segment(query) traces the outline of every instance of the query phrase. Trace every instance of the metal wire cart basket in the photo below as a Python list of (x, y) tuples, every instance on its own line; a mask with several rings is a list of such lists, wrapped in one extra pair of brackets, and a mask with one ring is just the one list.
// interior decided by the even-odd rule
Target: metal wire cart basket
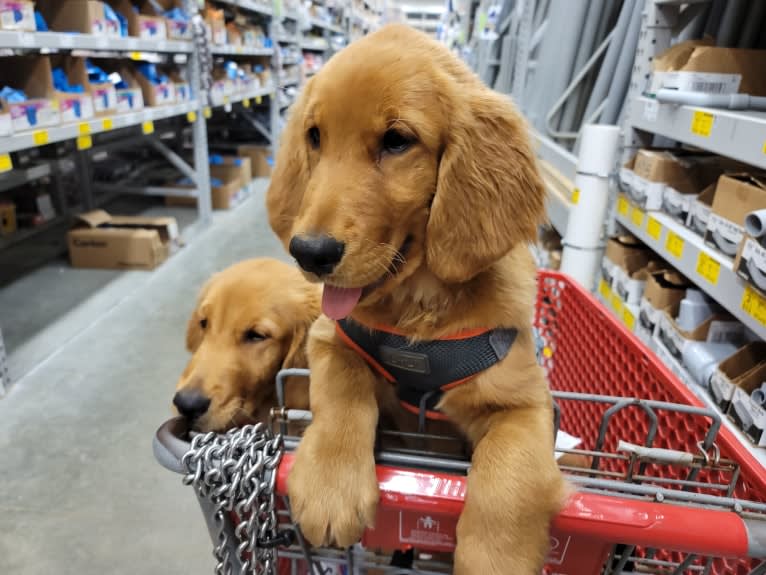
[[(556, 425), (584, 440), (581, 447), (566, 451), (587, 457), (591, 467), (562, 467), (578, 490), (553, 523), (545, 573), (550, 575), (671, 574), (766, 574), (766, 477), (760, 465), (721, 422), (721, 416), (709, 410), (586, 292), (561, 274), (540, 271), (535, 325), (542, 340), (541, 358), (556, 398)], [(264, 424), (236, 429), (226, 434), (198, 434), (191, 438), (182, 419), (171, 419), (158, 430), (154, 443), (155, 455), (165, 467), (183, 475), (183, 483), (194, 486), (213, 540), (217, 572), (291, 575), (422, 574), (451, 573), (450, 554), (455, 544), (455, 528), (465, 495), (468, 460), (435, 452), (382, 448), (377, 453), (381, 499), (374, 530), (368, 530), (359, 544), (349, 549), (310, 549), (290, 519), (285, 483), (298, 439), (286, 435), (288, 421), (310, 418), (310, 414), (285, 407), (276, 411), (275, 430)], [(279, 398), (286, 375), (308, 374), (307, 370), (280, 372), (277, 382)]]

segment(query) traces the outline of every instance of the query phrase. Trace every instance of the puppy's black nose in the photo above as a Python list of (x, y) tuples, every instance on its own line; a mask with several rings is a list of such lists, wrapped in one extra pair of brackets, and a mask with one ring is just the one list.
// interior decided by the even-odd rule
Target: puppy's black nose
[(304, 270), (320, 276), (330, 274), (341, 260), (344, 252), (345, 244), (327, 235), (319, 235), (315, 236), (301, 235), (292, 237), (289, 246), (289, 252)]
[(196, 419), (206, 412), (211, 402), (210, 399), (197, 390), (181, 390), (176, 393), (173, 399), (173, 403), (177, 408), (180, 414), (189, 419)]

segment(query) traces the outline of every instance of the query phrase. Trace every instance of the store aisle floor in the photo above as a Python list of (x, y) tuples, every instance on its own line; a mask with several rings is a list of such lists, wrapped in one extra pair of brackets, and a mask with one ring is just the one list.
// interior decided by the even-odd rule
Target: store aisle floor
[(0, 573), (5, 575), (176, 574), (192, 575), (212, 573), (213, 562), (209, 540), (193, 492), (181, 485), (180, 477), (162, 469), (153, 459), (150, 442), (157, 426), (169, 416), (172, 390), (188, 356), (184, 348), (184, 329), (199, 287), (213, 272), (248, 256), (271, 255), (285, 259), (283, 252), (267, 225), (262, 191), (237, 210), (216, 215), (214, 224), (94, 322), (88, 324), (73, 338), (63, 341), (58, 351), (12, 386), (10, 394), (0, 400)]

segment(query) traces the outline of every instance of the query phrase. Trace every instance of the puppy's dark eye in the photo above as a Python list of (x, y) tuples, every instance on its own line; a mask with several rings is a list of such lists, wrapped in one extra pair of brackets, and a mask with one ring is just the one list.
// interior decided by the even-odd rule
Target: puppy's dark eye
[(199, 322), (199, 324), (202, 329), (206, 329), (208, 324), (208, 320), (206, 319), (201, 319)]
[(307, 135), (309, 143), (314, 149), (318, 149), (320, 145), (320, 130), (315, 126), (308, 129)]
[(382, 141), (382, 149), (387, 152), (395, 154), (403, 153), (410, 148), (414, 141), (413, 139), (394, 129), (390, 129), (384, 133)]
[(252, 343), (260, 341), (266, 337), (252, 328), (247, 330), (243, 334), (243, 341), (247, 343)]

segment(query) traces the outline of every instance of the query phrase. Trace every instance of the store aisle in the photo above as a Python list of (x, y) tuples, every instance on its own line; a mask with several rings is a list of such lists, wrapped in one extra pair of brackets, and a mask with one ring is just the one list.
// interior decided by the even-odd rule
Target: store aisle
[(179, 477), (161, 469), (152, 457), (151, 438), (158, 425), (169, 416), (173, 386), (188, 356), (184, 348), (184, 329), (200, 285), (214, 272), (240, 259), (261, 255), (286, 256), (267, 225), (262, 190), (254, 198), (235, 211), (216, 214), (215, 223), (102, 316), (63, 344), (58, 352), (27, 374), (0, 403), (0, 573), (5, 575), (174, 574), (210, 574), (213, 564), (209, 539), (192, 491), (182, 486)]

